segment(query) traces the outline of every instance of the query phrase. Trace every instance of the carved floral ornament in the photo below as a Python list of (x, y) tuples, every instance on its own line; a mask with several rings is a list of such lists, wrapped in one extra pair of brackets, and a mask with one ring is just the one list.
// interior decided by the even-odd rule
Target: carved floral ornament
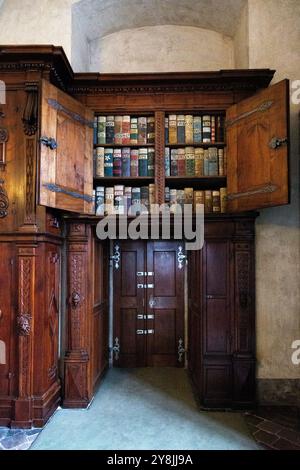
[(3, 186), (4, 184), (4, 180), (0, 179), (0, 218), (3, 218), (7, 216), (8, 214), (9, 201), (6, 190), (5, 189)]

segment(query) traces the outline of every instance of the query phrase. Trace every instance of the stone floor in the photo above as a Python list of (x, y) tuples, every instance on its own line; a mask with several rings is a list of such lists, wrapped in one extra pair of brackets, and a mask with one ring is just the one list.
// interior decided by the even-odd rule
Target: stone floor
[(35, 440), (42, 429), (32, 429), (28, 430), (16, 429), (11, 429), (4, 427), (0, 427), (0, 450), (25, 450), (29, 449), (32, 444)]
[(245, 418), (251, 433), (257, 442), (267, 449), (276, 450), (300, 450), (300, 431), (299, 408), (276, 406), (272, 407), (260, 407), (255, 412), (247, 413), (245, 414)]

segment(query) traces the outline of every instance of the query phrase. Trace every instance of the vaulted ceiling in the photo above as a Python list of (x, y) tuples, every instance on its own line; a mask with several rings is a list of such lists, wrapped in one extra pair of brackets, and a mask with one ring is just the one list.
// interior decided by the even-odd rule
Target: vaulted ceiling
[(203, 28), (215, 31), (228, 36), (233, 37), (235, 33), (238, 22), (242, 9), (248, 0), (82, 0), (73, 4), (73, 18), (80, 19), (83, 24), (86, 36), (89, 42), (112, 33), (126, 29), (137, 28), (146, 26), (163, 25), (172, 25), (191, 26)]

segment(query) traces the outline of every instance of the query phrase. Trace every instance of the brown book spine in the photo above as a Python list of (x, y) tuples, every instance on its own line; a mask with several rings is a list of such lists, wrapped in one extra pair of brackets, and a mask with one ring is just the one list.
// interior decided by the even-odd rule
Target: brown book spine
[(194, 140), (194, 120), (193, 115), (185, 115), (185, 143), (188, 144), (193, 144)]
[(147, 143), (150, 144), (154, 144), (155, 142), (155, 120), (154, 116), (151, 116), (147, 118)]
[(115, 116), (115, 118), (114, 123), (115, 121), (114, 130), (114, 143), (118, 145), (122, 144), (122, 126), (123, 116)]
[(221, 188), (220, 189), (220, 209), (221, 213), (226, 213), (227, 209), (227, 188), (225, 187)]
[(177, 142), (177, 116), (175, 115), (169, 115), (169, 138), (168, 140), (170, 145), (172, 144), (176, 144)]
[(212, 191), (212, 211), (217, 213), (221, 211), (220, 206), (220, 191)]
[(212, 211), (212, 191), (210, 190), (205, 190), (205, 212), (207, 213), (211, 213)]
[(216, 133), (215, 116), (211, 116), (211, 142), (214, 143), (215, 143), (216, 139), (215, 141)]
[(122, 123), (122, 144), (126, 145), (130, 144), (130, 116), (123, 116)]

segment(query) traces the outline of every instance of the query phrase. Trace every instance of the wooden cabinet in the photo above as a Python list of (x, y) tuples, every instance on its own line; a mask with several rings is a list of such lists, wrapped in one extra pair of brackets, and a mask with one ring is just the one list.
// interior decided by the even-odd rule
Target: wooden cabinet
[[(217, 189), (226, 184), (228, 191), (228, 213), (206, 216), (204, 249), (189, 254), (189, 369), (205, 406), (248, 406), (253, 403), (255, 379), (254, 280), (254, 256), (253, 239), (255, 214), (248, 211), (288, 203), (288, 81), (268, 87), (275, 71), (267, 69), (235, 71), (148, 74), (74, 74), (62, 49), (51, 46), (0, 46), (0, 79), (6, 83), (7, 104), (0, 104), (0, 237), (1, 269), (0, 318), (0, 424), (25, 427), (44, 425), (63, 395), (63, 405), (71, 407), (87, 406), (108, 364), (108, 244), (95, 238), (95, 225), (99, 219), (92, 214), (93, 190), (100, 182), (92, 177), (94, 115), (151, 115), (155, 117), (155, 172), (150, 181), (155, 184), (155, 202), (164, 203), (166, 186), (176, 188)], [(221, 114), (226, 117), (226, 141), (228, 168), (227, 177), (166, 177), (164, 168), (165, 140), (165, 117), (171, 114)], [(152, 352), (149, 364), (161, 363), (169, 337), (162, 343), (148, 344)], [(104, 179), (102, 185), (124, 184), (141, 186), (150, 182), (146, 179)], [(170, 295), (169, 302), (158, 292), (159, 307), (171, 313), (176, 296)], [(158, 244), (153, 243), (147, 264), (161, 263)], [(161, 281), (172, 292), (172, 279), (161, 275)], [(121, 307), (137, 309), (139, 305), (128, 304), (128, 295)], [(59, 355), (59, 322), (62, 330), (62, 347)], [(172, 249), (168, 256), (169, 270), (172, 264)], [(131, 270), (129, 277), (122, 280), (126, 283), (135, 276)], [(133, 343), (129, 343), (128, 358)]]
[[(190, 310), (189, 325), (189, 369), (193, 380), (198, 390), (203, 404), (208, 407), (220, 407), (225, 406), (241, 408), (253, 405), (255, 401), (255, 312), (254, 265), (254, 230), (255, 214), (244, 217), (220, 216), (218, 220), (212, 217), (205, 224), (205, 243), (202, 251), (191, 251), (189, 255), (188, 271), (189, 277), (189, 306)], [(197, 276), (193, 275), (197, 269)]]

